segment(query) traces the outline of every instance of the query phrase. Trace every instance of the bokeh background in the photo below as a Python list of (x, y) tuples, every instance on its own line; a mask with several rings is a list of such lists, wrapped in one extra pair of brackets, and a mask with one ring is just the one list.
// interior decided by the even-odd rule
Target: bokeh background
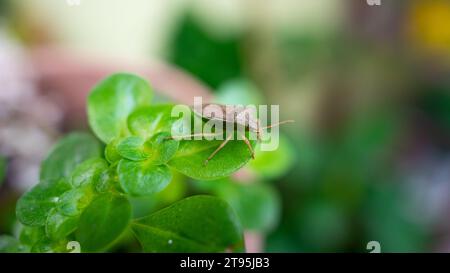
[[(0, 233), (15, 233), (17, 228), (14, 212), (16, 199), (38, 181), (39, 165), (54, 142), (66, 132), (87, 129), (84, 106), (86, 95), (95, 82), (110, 73), (120, 71), (136, 72), (148, 79), (158, 93), (158, 100), (191, 103), (193, 95), (204, 95), (212, 100), (228, 103), (280, 104), (281, 119), (296, 119), (296, 124), (283, 126), (280, 148), (276, 152), (257, 153), (257, 159), (231, 178), (213, 182), (192, 181), (178, 174), (166, 190), (156, 196), (133, 200), (135, 217), (145, 215), (188, 195), (206, 193), (220, 195), (235, 208), (246, 230), (248, 251), (287, 252), (365, 252), (368, 241), (379, 241), (382, 252), (450, 252), (450, 0), (381, 0), (381, 6), (370, 6), (362, 0), (81, 0), (79, 5), (70, 5), (74, 0), (0, 0), (0, 182)], [(140, 251), (130, 236), (125, 236), (111, 251)]]

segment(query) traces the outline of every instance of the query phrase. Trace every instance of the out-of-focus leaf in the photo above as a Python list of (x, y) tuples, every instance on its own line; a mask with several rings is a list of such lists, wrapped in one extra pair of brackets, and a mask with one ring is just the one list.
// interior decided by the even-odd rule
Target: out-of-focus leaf
[(236, 212), (245, 230), (251, 230), (263, 232), (271, 231), (277, 224), (279, 220), (281, 211), (281, 204), (279, 195), (271, 185), (262, 183), (243, 184), (233, 181), (230, 179), (222, 179), (224, 180), (212, 181), (197, 181), (195, 185), (197, 186), (199, 190), (212, 193), (225, 200)]
[(16, 214), (19, 221), (26, 225), (33, 226), (44, 226), (51, 209), (55, 207), (61, 195), (65, 192), (71, 189), (71, 185), (65, 179), (61, 179), (56, 182), (50, 183), (40, 183), (26, 193), (17, 201)]
[(149, 105), (153, 96), (153, 92), (147, 82), (143, 79), (137, 76), (129, 74), (115, 74), (105, 79), (94, 88), (89, 95), (88, 100), (88, 118), (90, 126), (99, 139), (106, 143), (108, 143), (116, 137), (126, 136), (128, 132), (126, 121), (130, 113), (138, 107), (145, 105)]
[(219, 103), (227, 105), (258, 105), (263, 103), (263, 99), (262, 95), (256, 86), (252, 83), (244, 79), (236, 79), (234, 80), (228, 81), (222, 85), (221, 85), (215, 95), (215, 100)]
[(79, 164), (87, 159), (99, 157), (101, 156), (101, 149), (100, 144), (92, 135), (81, 133), (72, 133), (62, 139), (55, 145), (50, 153), (43, 162), (41, 168), (40, 177), (41, 181), (57, 181), (62, 178), (68, 177)]
[(234, 209), (237, 213), (245, 230), (254, 230), (264, 232), (270, 231), (275, 227), (279, 220), (281, 209), (281, 203), (279, 197), (274, 189), (270, 185), (260, 184), (248, 184), (250, 185), (231, 183), (227, 183), (230, 185), (224, 188), (220, 191), (219, 196), (226, 200)]
[(217, 252), (224, 251), (229, 248), (236, 249), (242, 248), (243, 244), (243, 236), (241, 227), (237, 216), (226, 202), (216, 197), (208, 196), (193, 196), (180, 201), (168, 207), (143, 218), (134, 221), (132, 227), (145, 252)]
[(271, 151), (262, 151), (258, 148), (255, 152), (255, 160), (250, 160), (249, 167), (259, 175), (269, 178), (276, 178), (286, 173), (286, 172), (295, 162), (294, 149), (292, 144), (288, 141), (286, 137), (280, 135), (279, 142), (279, 146), (277, 150)]
[(450, 91), (448, 87), (441, 87), (433, 89), (428, 92), (424, 92), (424, 95), (420, 99), (419, 106), (432, 121), (439, 126), (446, 130), (446, 132), (450, 132)]
[(408, 200), (405, 195), (401, 192), (399, 187), (388, 185), (373, 185), (370, 189), (367, 199), (367, 203), (365, 207), (365, 212), (363, 216), (367, 236), (368, 240), (374, 240), (380, 243), (382, 252), (421, 252), (425, 250), (427, 239), (427, 232), (426, 227), (421, 221), (421, 217), (415, 214), (408, 214), (407, 211), (412, 211)]
[(0, 186), (1, 186), (4, 179), (6, 175), (7, 169), (7, 163), (5, 158), (0, 155)]
[(343, 209), (337, 204), (328, 203), (327, 200), (317, 198), (306, 203), (305, 207), (297, 210), (295, 213), (294, 223), (292, 228), (296, 231), (294, 236), (303, 244), (305, 251), (315, 252), (326, 251), (337, 251), (343, 248), (345, 243), (349, 238), (351, 230), (349, 224), (348, 218)]
[(130, 198), (130, 202), (132, 203), (133, 211), (133, 218), (140, 218), (148, 215), (156, 210), (163, 208), (175, 202), (180, 200), (186, 196), (187, 188), (187, 177), (177, 172), (173, 172), (173, 177), (171, 181), (165, 189), (158, 193), (153, 195), (146, 196), (142, 196)]
[(117, 162), (122, 158), (118, 152), (117, 148), (118, 144), (122, 141), (123, 138), (115, 138), (106, 145), (105, 152), (105, 156), (106, 160), (110, 163), (115, 163)]
[(43, 237), (45, 237), (45, 228), (41, 226), (42, 227), (40, 227), (23, 226), (20, 232), (19, 239), (21, 243), (30, 246), (32, 246), (37, 242)]
[(124, 197), (114, 194), (103, 194), (93, 201), (91, 203), (83, 212), (79, 221), (79, 226), (76, 232), (76, 237), (81, 246), (82, 252), (92, 252), (102, 250), (106, 248), (116, 239), (121, 235), (128, 225), (131, 218), (131, 206), (128, 200)]
[(345, 136), (344, 145), (345, 153), (348, 154), (350, 160), (354, 160), (356, 162), (367, 162), (381, 157), (379, 156), (386, 156), (386, 153), (392, 152), (392, 148), (403, 124), (401, 121), (401, 116), (399, 113), (395, 113), (385, 110), (377, 112), (361, 113), (354, 118), (347, 129), (347, 133)]
[(27, 249), (25, 246), (21, 245), (19, 241), (15, 238), (11, 236), (5, 235), (1, 235), (0, 238), (0, 253), (21, 253), (26, 251)]
[(181, 23), (179, 28), (176, 32), (171, 47), (171, 59), (173, 63), (196, 76), (214, 89), (227, 80), (241, 76), (242, 72), (242, 66), (239, 46), (240, 36), (223, 38), (213, 36), (203, 29), (193, 17), (187, 16)]
[(33, 253), (68, 253), (67, 246), (68, 241), (64, 239), (62, 240), (58, 240), (56, 241), (46, 237), (42, 237), (31, 249), (32, 254)]

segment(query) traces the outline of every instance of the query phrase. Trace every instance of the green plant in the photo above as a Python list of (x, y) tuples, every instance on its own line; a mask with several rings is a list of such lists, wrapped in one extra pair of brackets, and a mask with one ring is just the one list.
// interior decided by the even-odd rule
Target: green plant
[(88, 98), (88, 120), (93, 131), (103, 144), (91, 135), (83, 133), (73, 133), (60, 140), (42, 163), (39, 183), (19, 199), (16, 209), (16, 215), (22, 226), (17, 238), (9, 236), (0, 236), (0, 251), (17, 252), (66, 252), (69, 241), (78, 241), (83, 252), (106, 251), (131, 230), (145, 252), (202, 252), (207, 251), (244, 250), (242, 228), (238, 217), (228, 204), (220, 198), (202, 195), (189, 197), (142, 218), (134, 219), (131, 199), (137, 197), (152, 197), (166, 188), (171, 183), (174, 172), (178, 172), (195, 179), (209, 180), (227, 177), (245, 165), (251, 157), (244, 141), (233, 140), (205, 167), (203, 163), (206, 157), (220, 145), (221, 141), (198, 140), (194, 141), (184, 140), (178, 141), (167, 138), (177, 118), (170, 117), (173, 105), (151, 105), (152, 89), (142, 78), (128, 74), (115, 74), (105, 79), (94, 88)]

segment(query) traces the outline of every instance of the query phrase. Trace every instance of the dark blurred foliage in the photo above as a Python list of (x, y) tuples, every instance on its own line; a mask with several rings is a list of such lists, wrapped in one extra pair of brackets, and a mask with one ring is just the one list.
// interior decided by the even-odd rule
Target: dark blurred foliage
[(228, 80), (242, 76), (242, 59), (240, 50), (239, 37), (225, 37), (215, 36), (211, 34), (196, 21), (194, 17), (190, 15), (186, 15), (181, 21), (173, 37), (169, 60), (175, 64), (196, 76), (213, 89), (218, 88), (220, 84)]
[[(348, 20), (360, 23), (340, 32), (316, 34), (312, 33), (279, 32), (275, 34), (275, 61), (267, 60), (271, 73), (255, 70), (243, 76), (241, 66), (231, 66), (229, 60), (236, 58), (250, 62), (245, 67), (252, 67), (252, 63), (261, 63), (257, 52), (240, 51), (242, 55), (227, 53), (219, 43), (215, 44), (201, 30), (202, 26), (190, 17), (184, 21), (172, 44), (173, 52), (179, 52), (181, 46), (186, 51), (174, 61), (214, 87), (218, 87), (219, 101), (230, 103), (262, 103), (262, 99), (249, 99), (243, 87), (250, 82), (259, 94), (269, 94), (272, 99), (282, 95), (283, 88), (296, 91), (285, 95), (292, 100), (301, 100), (301, 83), (312, 78), (320, 84), (320, 93), (313, 126), (286, 130), (292, 143), (285, 149), (283, 144), (279, 149), (295, 155), (295, 167), (286, 169), (274, 178), (264, 175), (264, 170), (280, 160), (269, 156), (269, 164), (255, 171), (279, 191), (282, 209), (279, 224), (272, 230), (260, 230), (267, 235), (266, 251), (303, 251), (307, 252), (346, 251), (367, 252), (366, 245), (369, 241), (380, 241), (383, 252), (416, 251), (432, 250), (438, 243), (438, 225), (431, 223), (421, 215), (431, 200), (427, 198), (414, 199), (420, 189), (413, 183), (414, 171), (423, 171), (419, 162), (429, 157), (448, 155), (449, 139), (450, 93), (445, 82), (428, 78), (426, 63), (416, 57), (411, 47), (404, 50), (403, 29), (399, 26), (404, 19), (407, 3), (388, 5), (382, 9), (384, 24), (366, 7), (354, 4), (355, 14), (367, 13), (366, 19), (359, 16)], [(234, 202), (229, 196), (239, 196), (237, 189), (219, 189), (217, 184), (210, 191)], [(229, 76), (210, 81), (212, 74), (223, 72), (223, 67), (230, 68)], [(244, 45), (252, 35), (251, 30), (248, 36), (237, 37), (234, 45)], [(190, 50), (200, 48), (209, 53), (194, 58)], [(391, 27), (389, 35), (379, 30), (387, 25)], [(202, 69), (187, 65), (192, 56), (192, 62)], [(255, 85), (264, 88), (261, 93)], [(224, 55), (229, 61), (221, 62)], [(434, 223), (443, 223), (437, 219)]]
[(7, 14), (8, 8), (9, 8), (8, 5), (9, 5), (8, 0), (0, 0), (0, 15), (3, 15)]
[(440, 130), (438, 136), (441, 136), (445, 143), (445, 147), (447, 151), (450, 147), (450, 86), (445, 85), (443, 86), (430, 86), (429, 91), (422, 95), (418, 97), (417, 102), (417, 106), (425, 115), (429, 121), (433, 123), (434, 126)]

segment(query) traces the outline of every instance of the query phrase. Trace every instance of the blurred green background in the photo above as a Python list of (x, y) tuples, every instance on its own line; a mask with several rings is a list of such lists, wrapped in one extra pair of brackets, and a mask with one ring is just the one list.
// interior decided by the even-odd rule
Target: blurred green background
[[(296, 124), (283, 126), (280, 148), (273, 152), (258, 152), (254, 161), (233, 177), (214, 182), (192, 181), (178, 174), (166, 190), (155, 197), (133, 200), (136, 218), (186, 196), (198, 193), (215, 194), (227, 200), (237, 212), (246, 230), (247, 247), (252, 251), (285, 252), (368, 252), (366, 246), (369, 241), (379, 241), (383, 252), (450, 252), (450, 31), (450, 1), (381, 0), (381, 6), (370, 6), (362, 0), (176, 0), (170, 1), (122, 0), (82, 0), (78, 6), (71, 6), (64, 0), (0, 0), (0, 64), (0, 83), (7, 88), (0, 91), (0, 178), (0, 233), (15, 232), (14, 205), (19, 195), (37, 179), (36, 170), (48, 147), (64, 132), (87, 128), (83, 108), (73, 107), (71, 99), (63, 98), (69, 93), (37, 80), (40, 66), (16, 64), (34, 56), (37, 48), (63, 49), (72, 56), (95, 63), (125, 62), (129, 64), (168, 63), (195, 77), (211, 91), (216, 101), (227, 103), (280, 104), (280, 119), (296, 119)], [(44, 112), (43, 125), (36, 128), (29, 107), (37, 102), (37, 112)], [(24, 88), (36, 90), (32, 100), (12, 99)], [(135, 244), (125, 237), (115, 251), (136, 251)], [(79, 94), (83, 103), (87, 91), (74, 88), (71, 93)], [(35, 144), (46, 148), (30, 154)], [(46, 102), (58, 109), (49, 114)], [(161, 92), (159, 100), (174, 99)], [(51, 61), (52, 57), (46, 55), (38, 60)], [(67, 69), (68, 77), (78, 71)], [(50, 116), (60, 118), (53, 122), (48, 121)], [(56, 71), (68, 68), (55, 65)], [(77, 86), (77, 81), (69, 80), (70, 85)], [(178, 78), (165, 79), (176, 82)]]

